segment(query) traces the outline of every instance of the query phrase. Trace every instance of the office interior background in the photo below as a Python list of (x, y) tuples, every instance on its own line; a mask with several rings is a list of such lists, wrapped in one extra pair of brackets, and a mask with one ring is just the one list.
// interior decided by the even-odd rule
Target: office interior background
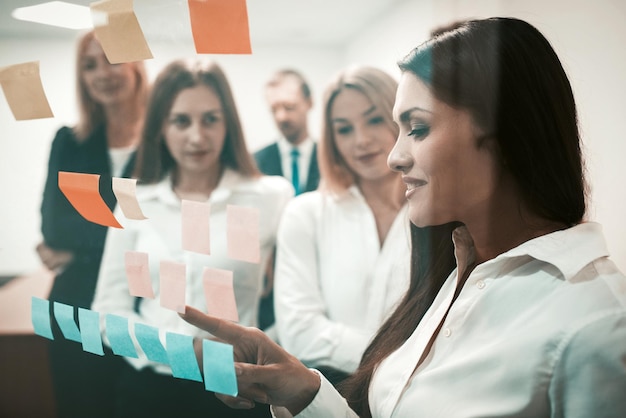
[[(214, 59), (224, 68), (233, 88), (249, 147), (253, 151), (274, 140), (277, 133), (263, 96), (263, 86), (272, 71), (281, 67), (291, 67), (301, 70), (311, 82), (315, 104), (309, 123), (312, 134), (317, 137), (320, 130), (320, 105), (324, 85), (336, 71), (351, 64), (366, 64), (378, 67), (398, 77), (397, 60), (427, 38), (430, 29), (454, 20), (473, 17), (512, 16), (527, 20), (543, 32), (556, 49), (570, 78), (577, 102), (590, 186), (589, 219), (603, 224), (612, 258), (626, 272), (626, 141), (625, 136), (626, 96), (626, 3), (622, 0), (422, 0), (247, 0), (253, 54), (249, 55), (202, 55), (202, 59)], [(14, 20), (10, 15), (13, 9), (43, 2), (39, 0), (3, 0), (0, 6), (0, 67), (30, 61), (39, 60), (42, 82), (55, 118), (16, 122), (4, 98), (0, 96), (0, 182), (2, 194), (0, 206), (0, 278), (27, 274), (43, 269), (34, 250), (41, 239), (39, 210), (51, 142), (58, 127), (74, 124), (77, 117), (74, 62), (77, 31)], [(197, 57), (192, 40), (186, 0), (134, 0), (135, 12), (154, 56), (146, 65), (152, 80), (161, 68), (173, 59)], [(92, 0), (70, 0), (86, 7)]]

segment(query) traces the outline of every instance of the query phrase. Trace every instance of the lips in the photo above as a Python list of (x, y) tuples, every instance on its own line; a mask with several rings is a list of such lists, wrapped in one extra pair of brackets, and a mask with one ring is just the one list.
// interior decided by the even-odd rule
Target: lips
[(427, 181), (407, 176), (403, 176), (402, 181), (406, 184), (407, 188), (405, 195), (407, 199), (418, 189), (423, 186), (427, 184)]
[(368, 154), (360, 155), (355, 157), (357, 161), (363, 162), (364, 163), (369, 162), (373, 159), (377, 157), (380, 154), (378, 153), (370, 153)]

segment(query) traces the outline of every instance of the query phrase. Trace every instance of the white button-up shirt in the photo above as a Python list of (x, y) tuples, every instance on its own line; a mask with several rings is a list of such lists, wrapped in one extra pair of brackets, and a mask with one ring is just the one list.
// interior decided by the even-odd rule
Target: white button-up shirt
[[(457, 285), (457, 270), (453, 272), (410, 338), (380, 364), (374, 374), (369, 390), (370, 407), (373, 417), (413, 418), (418, 417), (623, 417), (626, 412), (626, 278), (609, 259), (600, 224), (584, 223), (571, 228), (538, 237), (477, 266), (469, 276), (456, 301), (450, 306)], [(351, 417), (356, 416), (329, 383), (324, 378), (315, 401), (298, 417)], [(461, 243), (468, 234), (464, 227), (454, 232), (456, 250), (467, 262), (471, 261), (472, 247)], [(435, 341), (422, 363), (415, 369), (431, 337)], [(441, 323), (441, 332), (433, 335)]]
[(374, 215), (357, 187), (353, 186), (339, 196), (319, 191), (306, 193), (293, 199), (286, 208), (278, 232), (275, 278), (275, 296), (276, 320), (279, 343), (308, 366), (328, 366), (350, 373), (355, 371), (364, 351), (373, 335), (407, 290), (409, 281), (410, 236), (406, 205), (397, 215), (381, 248)]
[[(263, 176), (259, 178), (247, 178), (232, 170), (226, 169), (217, 188), (210, 195), (210, 256), (183, 250), (181, 227), (181, 200), (172, 192), (171, 180), (167, 178), (156, 185), (137, 186), (137, 194), (139, 203), (144, 214), (148, 219), (139, 221), (126, 219), (117, 208), (117, 218), (125, 229), (109, 228), (92, 309), (101, 314), (101, 328), (105, 342), (104, 314), (110, 313), (129, 318), (130, 327), (137, 322), (160, 328), (162, 340), (166, 331), (200, 337), (208, 337), (207, 333), (181, 319), (177, 313), (160, 305), (159, 266), (161, 259), (186, 264), (186, 304), (206, 312), (206, 304), (202, 278), (203, 268), (208, 267), (233, 271), (233, 284), (240, 324), (247, 326), (256, 326), (258, 306), (266, 263), (274, 247), (277, 229), (280, 217), (286, 204), (293, 197), (293, 189), (287, 180), (279, 176)], [(260, 264), (251, 263), (232, 259), (227, 256), (227, 242), (226, 205), (246, 206), (259, 209)], [(145, 298), (141, 300), (138, 313), (133, 312), (135, 297), (130, 295), (125, 270), (125, 255), (127, 251), (148, 252), (150, 274), (155, 295), (154, 299)], [(150, 362), (146, 357), (140, 354), (138, 359), (126, 358), (137, 369), (149, 366), (162, 373), (172, 373), (168, 366)]]

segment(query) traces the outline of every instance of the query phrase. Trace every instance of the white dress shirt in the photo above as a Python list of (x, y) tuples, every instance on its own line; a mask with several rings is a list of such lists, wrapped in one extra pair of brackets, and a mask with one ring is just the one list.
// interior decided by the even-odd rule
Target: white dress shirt
[[(411, 337), (396, 351), (383, 361), (375, 371), (369, 390), (370, 407), (373, 417), (413, 418), (418, 417), (623, 417), (626, 410), (626, 278), (609, 259), (600, 224), (584, 223), (577, 226), (533, 239), (476, 267), (465, 283), (457, 299), (452, 305), (439, 333), (434, 334), (451, 302), (456, 287), (457, 271), (453, 272)], [(356, 417), (339, 395), (324, 378), (316, 399), (297, 417)], [(472, 247), (459, 244), (469, 236), (464, 227), (454, 233), (457, 255), (470, 254), (464, 259), (471, 260)], [(431, 336), (434, 342), (424, 361), (414, 370)]]
[[(233, 284), (240, 322), (243, 326), (256, 326), (258, 306), (265, 266), (274, 246), (279, 219), (286, 204), (293, 196), (293, 187), (281, 176), (263, 176), (259, 178), (247, 178), (232, 170), (227, 169), (210, 197), (210, 240), (211, 256), (182, 250), (181, 225), (181, 200), (172, 192), (171, 179), (167, 178), (157, 184), (137, 187), (138, 200), (144, 214), (148, 219), (139, 221), (125, 219), (118, 208), (116, 217), (123, 224), (124, 229), (109, 228), (92, 309), (101, 314), (101, 328), (105, 342), (104, 314), (110, 313), (129, 318), (131, 330), (135, 321), (159, 328), (163, 342), (165, 331), (206, 338), (208, 334), (182, 320), (176, 312), (160, 306), (159, 275), (159, 264), (162, 259), (186, 264), (186, 304), (207, 312), (202, 279), (203, 268), (208, 267), (233, 271)], [(230, 259), (227, 255), (226, 234), (226, 205), (234, 205), (258, 208), (260, 221), (259, 229), (261, 256), (259, 264)], [(130, 295), (125, 270), (125, 255), (127, 251), (148, 252), (150, 274), (155, 295), (154, 299), (145, 298), (141, 300), (138, 314), (133, 311), (135, 298)], [(149, 366), (162, 373), (171, 373), (171, 369), (167, 366), (150, 362), (143, 354), (138, 359), (126, 358), (137, 369)]]
[(283, 176), (291, 181), (292, 179), (292, 170), (291, 153), (294, 148), (298, 149), (299, 154), (298, 161), (299, 186), (301, 191), (305, 191), (307, 183), (310, 165), (314, 144), (314, 140), (309, 137), (295, 147), (285, 138), (283, 137), (278, 140), (277, 142), (280, 153)]
[(397, 215), (381, 248), (374, 215), (357, 187), (353, 186), (339, 196), (319, 191), (306, 193), (293, 199), (286, 208), (279, 227), (275, 273), (275, 313), (279, 342), (287, 350), (309, 366), (328, 366), (350, 373), (354, 372), (369, 341), (408, 288), (409, 278), (410, 243), (409, 222), (405, 205)]

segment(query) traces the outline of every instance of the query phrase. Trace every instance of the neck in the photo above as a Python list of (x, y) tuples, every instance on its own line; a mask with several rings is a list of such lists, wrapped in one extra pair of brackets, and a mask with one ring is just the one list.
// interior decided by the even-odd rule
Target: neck
[(396, 173), (390, 173), (392, 174), (380, 180), (372, 181), (358, 181), (357, 184), (373, 214), (376, 222), (380, 245), (383, 244), (390, 229), (402, 205), (399, 192), (401, 184)]
[(308, 138), (308, 130), (304, 129), (297, 137), (293, 138), (287, 138), (288, 142), (293, 146), (298, 146)]
[(126, 103), (122, 104), (116, 104), (105, 108), (106, 120), (107, 141), (109, 148), (121, 148), (136, 145), (139, 141), (142, 124), (140, 113), (133, 103)]
[(221, 178), (223, 171), (219, 164), (204, 173), (189, 173), (179, 169), (173, 174), (173, 189), (175, 193), (180, 199), (202, 201), (206, 201), (210, 196), (212, 192), (217, 186)]

